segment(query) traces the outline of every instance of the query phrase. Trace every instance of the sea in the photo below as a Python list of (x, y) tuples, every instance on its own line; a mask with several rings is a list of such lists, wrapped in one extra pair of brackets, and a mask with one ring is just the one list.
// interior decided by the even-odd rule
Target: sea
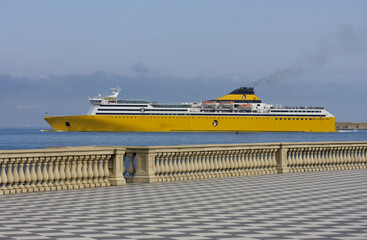
[(176, 145), (220, 144), (242, 143), (297, 142), (322, 142), (345, 141), (367, 141), (367, 130), (341, 130), (337, 132), (327, 133), (297, 132), (201, 132), (126, 132), (57, 132), (34, 127), (28, 128), (0, 128), (0, 150), (35, 149), (40, 149), (52, 147), (81, 146), (153, 146)]

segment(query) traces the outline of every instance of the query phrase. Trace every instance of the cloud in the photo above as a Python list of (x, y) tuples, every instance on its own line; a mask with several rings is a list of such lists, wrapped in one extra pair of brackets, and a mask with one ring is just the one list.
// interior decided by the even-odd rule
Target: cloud
[(256, 86), (275, 82), (292, 80), (304, 74), (323, 67), (330, 59), (335, 58), (336, 55), (341, 54), (353, 54), (359, 51), (365, 51), (367, 47), (366, 43), (367, 39), (367, 32), (363, 29), (357, 29), (348, 25), (341, 25), (335, 32), (328, 37), (323, 39), (318, 42), (314, 49), (306, 51), (302, 54), (292, 63), (288, 66), (281, 68), (275, 70), (267, 76), (261, 78), (251, 83), (252, 86)]
[(152, 75), (157, 74), (157, 72), (150, 69), (150, 68), (139, 62), (140, 63), (137, 63), (131, 66), (131, 68), (129, 69), (133, 70), (131, 71), (138, 75)]

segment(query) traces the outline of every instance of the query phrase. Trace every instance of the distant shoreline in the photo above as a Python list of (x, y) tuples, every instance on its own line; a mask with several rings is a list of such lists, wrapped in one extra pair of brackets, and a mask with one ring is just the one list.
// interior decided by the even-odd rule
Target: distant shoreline
[(354, 129), (358, 129), (367, 130), (367, 122), (336, 122), (335, 125), (336, 130), (343, 130)]

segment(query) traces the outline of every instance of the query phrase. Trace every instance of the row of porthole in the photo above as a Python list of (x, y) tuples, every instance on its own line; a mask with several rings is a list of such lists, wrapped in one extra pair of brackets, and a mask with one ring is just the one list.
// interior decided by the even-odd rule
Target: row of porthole
[(316, 118), (318, 119), (314, 118), (275, 118), (275, 120), (318, 120), (323, 119), (328, 120), (328, 118)]
[[(257, 120), (261, 120), (270, 119), (269, 117), (195, 117), (186, 117), (188, 116), (182, 117), (176, 117), (156, 116), (140, 116), (138, 117), (145, 117), (163, 119), (161, 118), (185, 119), (239, 119), (249, 119), (253, 120), (253, 119)], [(319, 117), (321, 118), (275, 118), (275, 120), (318, 120), (323, 119), (328, 120), (328, 118), (323, 118)], [(137, 118), (138, 116), (111, 116), (107, 116), (107, 118)]]

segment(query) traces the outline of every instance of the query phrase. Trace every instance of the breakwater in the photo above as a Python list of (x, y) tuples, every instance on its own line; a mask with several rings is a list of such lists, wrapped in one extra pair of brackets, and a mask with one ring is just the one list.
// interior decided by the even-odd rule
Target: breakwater
[(335, 125), (336, 130), (353, 130), (358, 129), (363, 130), (367, 130), (367, 122), (336, 122)]
[(0, 195), (7, 194), (100, 187), (105, 187), (113, 185), (124, 185), (128, 183), (143, 183), (173, 181), (181, 181), (201, 179), (231, 177), (261, 174), (270, 174), (296, 172), (340, 170), (367, 168), (367, 142), (310, 142), (308, 143), (276, 143), (242, 144), (202, 145), (168, 146), (129, 147), (71, 147), (51, 148), (35, 150), (14, 150), (0, 151)]

